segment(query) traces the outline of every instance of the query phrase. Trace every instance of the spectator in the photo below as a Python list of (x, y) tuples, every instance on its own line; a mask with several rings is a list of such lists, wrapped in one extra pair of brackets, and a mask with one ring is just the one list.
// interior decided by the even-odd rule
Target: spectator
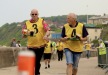
[(11, 46), (10, 44), (11, 47), (16, 47), (16, 39), (14, 37), (11, 42)]
[(21, 47), (20, 41), (17, 41), (16, 46), (17, 47)]

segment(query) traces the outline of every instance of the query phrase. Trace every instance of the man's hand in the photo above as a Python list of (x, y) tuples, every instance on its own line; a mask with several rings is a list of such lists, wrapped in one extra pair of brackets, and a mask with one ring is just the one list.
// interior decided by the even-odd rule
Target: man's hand
[(28, 36), (28, 30), (27, 29), (23, 29), (22, 32), (22, 37), (25, 38)]
[(87, 37), (84, 37), (84, 38), (80, 35), (77, 34), (78, 38), (79, 36), (80, 41), (87, 41)]
[(66, 37), (59, 39), (63, 42), (69, 39), (67, 38), (69, 37)]

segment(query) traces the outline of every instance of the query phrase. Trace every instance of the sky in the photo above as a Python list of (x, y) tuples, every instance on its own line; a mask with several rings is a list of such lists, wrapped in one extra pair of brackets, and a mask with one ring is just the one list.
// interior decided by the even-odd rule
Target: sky
[(1, 26), (6, 23), (21, 22), (25, 20), (31, 19), (30, 18), (30, 11), (33, 9), (38, 9), (39, 13), (39, 17), (46, 17), (62, 15), (66, 15), (72, 12), (78, 15), (103, 15), (104, 13), (108, 14), (108, 0), (0, 0), (0, 26)]

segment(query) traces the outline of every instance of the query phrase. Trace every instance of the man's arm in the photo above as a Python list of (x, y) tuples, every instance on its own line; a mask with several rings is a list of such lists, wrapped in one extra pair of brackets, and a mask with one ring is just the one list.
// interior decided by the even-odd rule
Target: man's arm
[(26, 38), (28, 33), (26, 23), (25, 23), (22, 28), (22, 37), (25, 38)]
[(68, 38), (67, 36), (66, 38), (65, 31), (65, 27), (63, 27), (62, 30), (61, 37), (63, 38), (60, 39), (62, 42), (67, 40)]
[(43, 26), (46, 33), (43, 39), (48, 40), (46, 41), (50, 40), (48, 38), (50, 34), (50, 28), (46, 22), (44, 20), (43, 22)]
[(29, 35), (30, 35), (30, 30), (27, 29), (27, 27), (26, 23), (25, 23), (22, 28), (22, 37), (25, 38)]
[(85, 26), (83, 24), (83, 28), (82, 33), (83, 33), (81, 38), (81, 36), (79, 36), (81, 41), (87, 41), (88, 37), (87, 36), (89, 35), (87, 30)]

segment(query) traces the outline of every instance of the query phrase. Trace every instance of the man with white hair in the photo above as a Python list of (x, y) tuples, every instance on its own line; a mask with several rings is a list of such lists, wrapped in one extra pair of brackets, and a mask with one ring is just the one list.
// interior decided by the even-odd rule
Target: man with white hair
[[(66, 56), (67, 65), (67, 69), (66, 72), (67, 70), (67, 75), (76, 75), (77, 73), (79, 60), (82, 52), (83, 50), (83, 41), (86, 41), (87, 39), (88, 33), (85, 27), (82, 23), (78, 22), (77, 21), (77, 16), (73, 13), (69, 13), (67, 16), (67, 22), (63, 27), (61, 37), (62, 35), (61, 41), (63, 41), (65, 54)], [(74, 36), (74, 40), (73, 38)]]
[(35, 66), (35, 75), (40, 75), (40, 70), (41, 64), (40, 63), (42, 56), (44, 52), (44, 49), (46, 45), (48, 40), (49, 40), (48, 37), (50, 34), (50, 29), (48, 25), (44, 20), (45, 19), (43, 19), (39, 17), (39, 13), (37, 9), (33, 9), (32, 11), (31, 9), (30, 17), (31, 15), (31, 19), (26, 21), (25, 25), (23, 27), (22, 31), (23, 37), (27, 37), (27, 46), (28, 50), (30, 50), (34, 52), (36, 57)]

